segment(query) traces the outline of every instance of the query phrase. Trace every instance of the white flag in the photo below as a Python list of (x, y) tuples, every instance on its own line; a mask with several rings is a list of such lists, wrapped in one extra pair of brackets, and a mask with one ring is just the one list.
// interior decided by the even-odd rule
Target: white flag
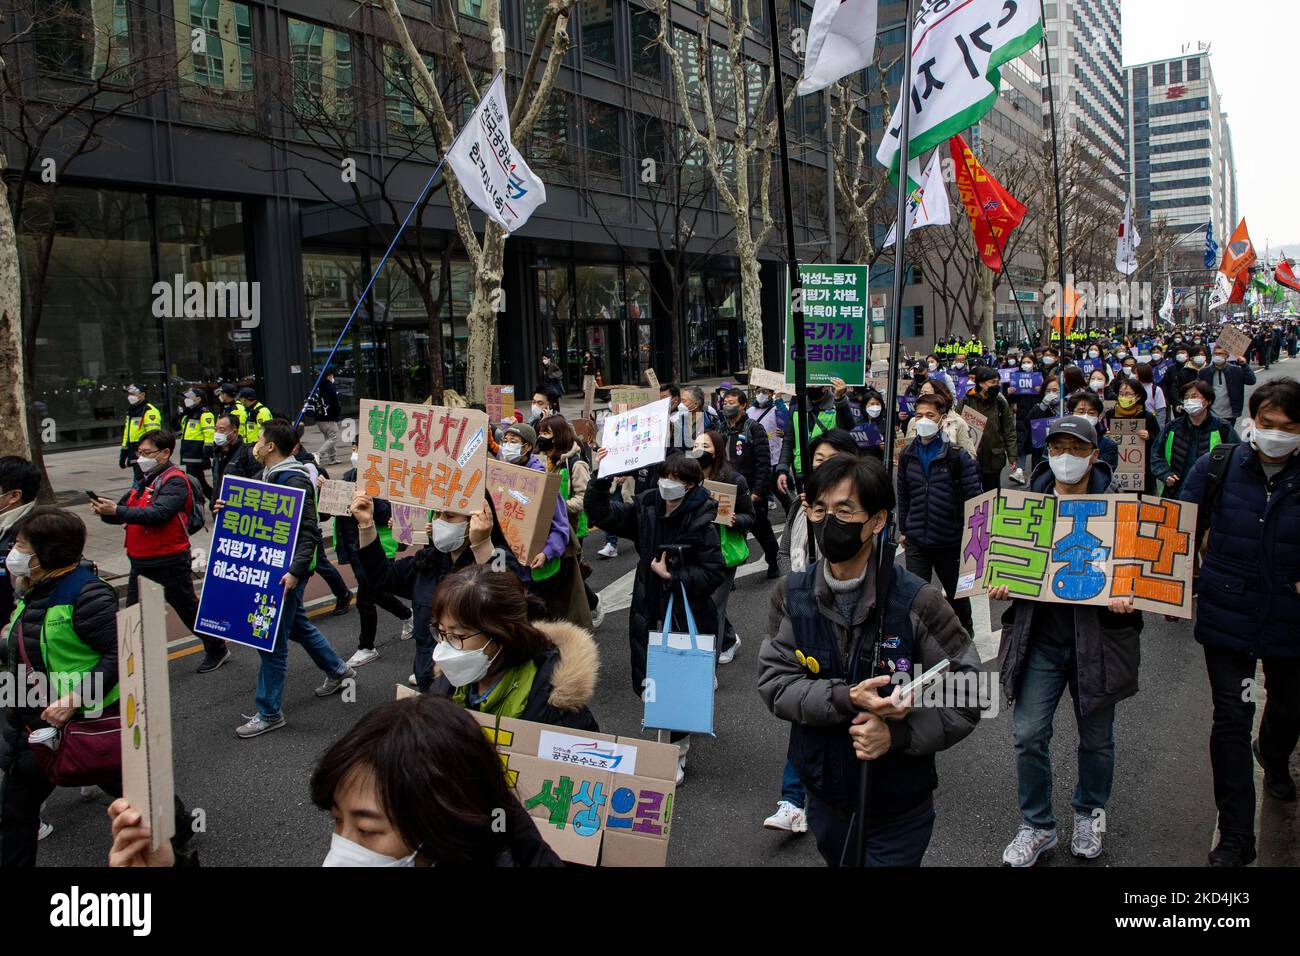
[[(911, 77), (904, 77), (903, 88), (909, 93), (909, 155), (919, 156), (978, 122), (992, 107), (998, 96), (1001, 65), (1034, 48), (1041, 40), (1040, 4), (1023, 0), (966, 0), (960, 4), (944, 0), (922, 0), (915, 18)], [(896, 178), (902, 118), (901, 96), (893, 110), (891, 123), (883, 136), (875, 158)]]
[(1125, 275), (1131, 275), (1138, 268), (1137, 249), (1141, 241), (1140, 235), (1133, 225), (1132, 220), (1131, 198), (1127, 197), (1122, 220), (1119, 226), (1115, 256), (1115, 264), (1117, 271)]
[(512, 144), (503, 75), (498, 73), (446, 157), (465, 193), (472, 203), (509, 232), (517, 230), (546, 199), (545, 188)]
[(808, 31), (804, 74), (797, 84), (797, 94), (802, 95), (820, 91), (850, 74), (864, 69), (872, 62), (877, 25), (877, 0), (815, 0)]
[(1233, 282), (1221, 271), (1216, 274), (1215, 284), (1208, 301), (1208, 309), (1212, 311), (1220, 308), (1227, 304), (1231, 295)]
[[(942, 225), (951, 223), (950, 209), (946, 189), (944, 184), (940, 159), (941, 150), (936, 149), (933, 153), (918, 187), (911, 192), (908, 201), (908, 219), (907, 236), (916, 228), (928, 225)], [(891, 228), (882, 248), (887, 248), (895, 244), (897, 227), (896, 222)], [(910, 166), (909, 177), (915, 179), (917, 174)]]
[(1173, 310), (1173, 301), (1171, 280), (1167, 284), (1167, 291), (1166, 296), (1158, 314), (1161, 320), (1167, 323), (1172, 322)]

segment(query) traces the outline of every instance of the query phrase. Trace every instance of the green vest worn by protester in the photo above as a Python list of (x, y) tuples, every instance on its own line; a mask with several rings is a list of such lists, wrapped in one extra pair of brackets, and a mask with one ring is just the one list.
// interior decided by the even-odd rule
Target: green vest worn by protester
[[(1171, 427), (1166, 437), (1165, 447), (1161, 451), (1166, 462), (1171, 468), (1175, 467), (1172, 458), (1173, 446), (1175, 434)], [(1209, 452), (1213, 452), (1216, 447), (1222, 442), (1223, 423), (1221, 421), (1220, 426), (1210, 432)], [(1166, 483), (1161, 481), (1155, 493), (1163, 496)]]
[[(87, 675), (100, 661), (101, 655), (83, 641), (74, 631), (74, 616), (76, 599), (85, 585), (97, 577), (89, 569), (78, 567), (58, 580), (50, 594), (39, 637), (40, 652), (50, 683), (50, 699), (56, 699), (78, 687)], [(19, 639), (16, 623), (21, 620), (26, 604), (25, 599), (19, 599), (10, 621), (7, 637), (9, 659), (22, 661), (22, 656), (14, 642)], [(116, 684), (101, 702), (89, 702), (97, 708), (110, 706), (118, 701), (121, 689)], [(87, 707), (79, 708), (83, 714)]]
[[(518, 718), (524, 713), (537, 673), (537, 664), (532, 660), (528, 660), (503, 673), (483, 703), (478, 706), (479, 712), (499, 717)], [(452, 700), (462, 708), (468, 705), (469, 685), (453, 689)]]
[[(809, 432), (810, 441), (836, 427), (837, 415), (833, 406), (831, 409), (819, 411), (814, 417)], [(801, 444), (800, 440), (801, 430), (799, 426), (799, 415), (798, 411), (792, 411), (792, 426), (794, 433), (794, 439), (793, 468), (796, 475), (802, 474), (801, 461)]]

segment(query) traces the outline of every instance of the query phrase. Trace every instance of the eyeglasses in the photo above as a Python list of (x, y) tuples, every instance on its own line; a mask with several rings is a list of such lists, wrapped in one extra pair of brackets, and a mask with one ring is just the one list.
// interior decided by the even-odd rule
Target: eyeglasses
[(434, 628), (434, 633), (437, 640), (441, 642), (446, 643), (456, 649), (463, 649), (464, 642), (470, 638), (484, 634), (486, 632), (472, 632), (468, 634), (461, 635), (451, 634), (441, 628)]
[(833, 514), (836, 519), (843, 522), (852, 522), (860, 516), (869, 516), (870, 512), (863, 510), (855, 510), (846, 505), (841, 505), (829, 510), (821, 506), (805, 506), (808, 519), (814, 522), (820, 522), (825, 519), (828, 513)]

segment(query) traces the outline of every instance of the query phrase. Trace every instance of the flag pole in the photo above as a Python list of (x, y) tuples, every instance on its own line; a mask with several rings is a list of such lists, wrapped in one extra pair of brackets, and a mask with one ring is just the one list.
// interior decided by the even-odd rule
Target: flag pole
[[(1065, 247), (1065, 219), (1061, 196), (1058, 141), (1054, 89), (1052, 80), (1051, 61), (1044, 0), (1039, 0), (1045, 77), (1047, 82), (1049, 109), (1051, 117), (1051, 135), (1057, 229), (1058, 258), (1057, 281), (1061, 287), (1063, 297), (1066, 286)], [(1063, 357), (1065, 348), (1065, 323), (1063, 309), (1060, 325), (1060, 349)]]
[[(770, 30), (770, 56), (777, 123), (784, 212), (789, 298), (794, 336), (795, 394), (795, 410), (794, 415), (796, 447), (800, 449), (797, 483), (801, 487), (810, 468), (809, 431), (806, 396), (807, 384), (807, 358), (804, 315), (795, 236), (785, 116), (784, 91), (776, 0), (766, 0)], [(784, 342), (784, 316), (782, 316), (783, 352), (789, 347)], [(782, 368), (784, 368), (787, 353), (783, 355)], [(835, 216), (832, 197), (831, 215)], [(741, 14), (747, 16), (747, 10)]]

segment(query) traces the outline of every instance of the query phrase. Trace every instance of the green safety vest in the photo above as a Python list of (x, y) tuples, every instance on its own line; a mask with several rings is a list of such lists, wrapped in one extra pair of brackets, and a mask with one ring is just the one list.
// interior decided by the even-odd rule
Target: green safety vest
[(261, 438), (262, 425), (273, 417), (271, 410), (259, 402), (250, 409), (246, 407), (244, 420), (240, 426), (241, 439), (251, 447)]
[[(1161, 451), (1166, 462), (1172, 469), (1173, 463), (1171, 459), (1174, 439), (1174, 433), (1171, 428), (1166, 437), (1165, 448)], [(1211, 453), (1222, 441), (1222, 421), (1220, 427), (1216, 428), (1211, 432), (1209, 449)], [(1162, 481), (1157, 493), (1163, 495), (1166, 483)]]

